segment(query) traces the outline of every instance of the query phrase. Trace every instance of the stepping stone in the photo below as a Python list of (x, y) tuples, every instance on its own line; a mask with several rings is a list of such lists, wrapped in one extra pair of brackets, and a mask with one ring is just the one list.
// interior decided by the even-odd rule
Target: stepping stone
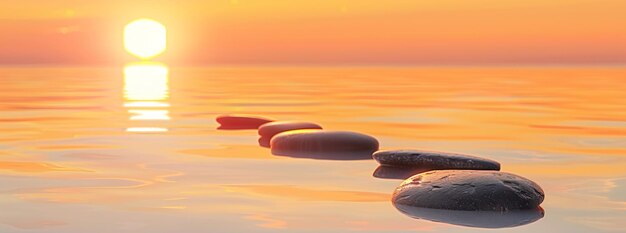
[(465, 169), (470, 170), (500, 170), (500, 164), (497, 162), (489, 159), (468, 155), (452, 153), (414, 150), (390, 150), (388, 151), (379, 151), (373, 154), (373, 158), (382, 165), (388, 166), (421, 168), (434, 170), (455, 169), (461, 170)]
[(395, 204), (427, 208), (457, 210), (465, 210), (504, 211), (537, 208), (544, 199), (544, 192), (535, 182), (514, 174), (496, 171), (458, 170), (438, 170), (418, 174), (404, 181), (393, 193), (392, 200)]
[(364, 134), (354, 132), (342, 131), (308, 130), (295, 130), (281, 133), (274, 136), (270, 143), (272, 154), (277, 155), (301, 158), (323, 159), (330, 160), (354, 160), (371, 159), (372, 153), (378, 150), (379, 142), (374, 138)]
[(260, 126), (258, 130), (258, 134), (262, 137), (270, 139), (277, 134), (284, 132), (293, 130), (308, 129), (323, 129), (320, 125), (313, 123), (309, 122), (293, 121), (274, 121), (276, 122), (271, 122)]
[(238, 114), (234, 114), (232, 115), (221, 115), (216, 118), (216, 121), (221, 124), (217, 129), (228, 130), (233, 130), (254, 129), (258, 129), (261, 125), (274, 121), (267, 118), (257, 116)]

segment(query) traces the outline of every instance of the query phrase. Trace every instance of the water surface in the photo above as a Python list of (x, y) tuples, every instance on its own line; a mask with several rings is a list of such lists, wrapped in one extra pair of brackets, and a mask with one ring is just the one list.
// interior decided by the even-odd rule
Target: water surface
[(544, 217), (515, 227), (497, 228), (502, 232), (621, 232), (626, 226), (626, 68), (413, 68), (180, 68), (146, 64), (115, 68), (0, 68), (0, 75), (0, 216), (0, 232), (108, 233), (113, 232), (407, 232), (484, 232), (483, 227), (507, 225), (485, 222), (485, 218), (500, 219), (489, 214), (482, 217), (449, 214), (433, 211), (432, 221), (412, 218), (390, 204), (391, 193), (401, 181), (389, 173), (374, 176), (378, 166), (373, 160), (337, 160), (275, 156), (259, 145), (255, 130), (219, 131), (214, 119), (218, 114), (231, 113), (257, 114), (283, 120), (301, 120), (317, 122), (327, 129), (357, 131), (378, 137), (383, 149), (413, 148), (473, 154), (499, 160), (503, 171), (515, 173), (536, 181), (545, 190)]

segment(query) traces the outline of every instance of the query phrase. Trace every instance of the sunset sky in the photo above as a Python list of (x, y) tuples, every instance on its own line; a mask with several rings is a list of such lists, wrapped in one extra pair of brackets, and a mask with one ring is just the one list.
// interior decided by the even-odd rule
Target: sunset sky
[(158, 58), (171, 64), (193, 65), (252, 64), (305, 64), (338, 65), (369, 64), (395, 65), (466, 64), (490, 65), (495, 64), (587, 64), (613, 65), (626, 63), (626, 1), (622, 0), (343, 0), (190, 0), (184, 1), (152, 0), (138, 1), (116, 0), (99, 1), (57, 0), (0, 0), (0, 64), (7, 65), (39, 64), (52, 65), (113, 65), (134, 59), (123, 50), (122, 33), (124, 25), (137, 18), (151, 18), (161, 22), (168, 27), (168, 51)]

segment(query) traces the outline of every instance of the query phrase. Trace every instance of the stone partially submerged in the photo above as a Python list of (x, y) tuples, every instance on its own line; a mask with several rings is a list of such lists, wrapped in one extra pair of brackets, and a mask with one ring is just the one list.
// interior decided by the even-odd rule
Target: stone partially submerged
[(265, 147), (270, 147), (270, 142), (272, 138), (276, 135), (280, 133), (294, 130), (311, 129), (322, 129), (322, 127), (316, 123), (296, 121), (274, 121), (276, 122), (271, 122), (261, 125), (258, 130), (260, 137), (258, 141), (260, 146)]
[(272, 154), (277, 155), (302, 158), (324, 159), (333, 160), (350, 160), (371, 159), (372, 153), (378, 150), (379, 142), (374, 138), (364, 134), (354, 132), (342, 131), (306, 130), (295, 130), (281, 133), (273, 137), (270, 143)]
[(454, 169), (473, 170), (500, 170), (500, 164), (497, 162), (489, 159), (468, 155), (453, 153), (426, 151), (416, 150), (391, 150), (387, 151), (379, 151), (373, 154), (373, 158), (382, 165), (387, 166), (420, 168), (434, 170)]
[(261, 125), (258, 130), (258, 133), (261, 137), (270, 139), (277, 134), (288, 131), (306, 129), (323, 129), (320, 125), (311, 122), (291, 121), (276, 121)]
[(221, 125), (217, 129), (230, 130), (256, 129), (258, 129), (262, 125), (273, 121), (272, 119), (256, 116), (240, 114), (234, 114), (232, 115), (221, 115), (216, 117), (216, 121)]
[(535, 183), (525, 178), (509, 173), (494, 171), (456, 170), (438, 170), (418, 174), (404, 181), (393, 193), (392, 200), (396, 205), (403, 205), (427, 208), (457, 210), (506, 211), (512, 210), (533, 209), (538, 207), (544, 199), (544, 191)]

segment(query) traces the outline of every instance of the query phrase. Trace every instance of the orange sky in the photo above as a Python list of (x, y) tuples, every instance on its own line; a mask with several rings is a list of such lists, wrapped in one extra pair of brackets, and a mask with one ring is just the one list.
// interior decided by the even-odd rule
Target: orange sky
[(135, 18), (147, 17), (162, 21), (169, 29), (169, 49), (160, 59), (172, 64), (199, 65), (222, 64), (326, 64), (330, 65), (375, 64), (406, 65), (412, 64), (626, 64), (626, 0), (384, 0), (215, 0), (211, 1), (191, 0), (168, 1), (164, 0), (138, 1), (114, 0), (99, 1), (57, 0), (0, 0), (0, 64), (37, 64), (106, 65), (122, 63), (133, 59), (123, 51), (121, 31), (124, 25)]

